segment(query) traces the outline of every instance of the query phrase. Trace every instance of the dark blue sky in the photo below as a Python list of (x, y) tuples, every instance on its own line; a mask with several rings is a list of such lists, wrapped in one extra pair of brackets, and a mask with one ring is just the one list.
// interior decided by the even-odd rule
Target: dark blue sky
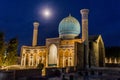
[[(0, 0), (0, 31), (4, 32), (5, 34), (5, 39), (6, 41), (16, 36), (18, 37), (19, 41), (19, 47), (22, 45), (31, 45), (32, 41), (33, 25), (32, 25), (34, 21), (39, 21), (40, 23), (38, 39), (38, 45), (42, 45), (45, 43), (45, 39), (47, 38), (58, 37), (58, 26), (60, 21), (65, 17), (67, 17), (71, 12), (71, 15), (78, 19), (81, 26), (81, 18), (80, 9), (87, 8), (90, 10), (89, 15), (89, 35), (94, 35), (101, 34), (103, 38), (106, 47), (107, 46), (120, 46), (120, 4), (120, 0)], [(51, 18), (47, 19), (46, 19), (40, 14), (39, 13), (43, 7), (48, 7), (51, 9), (52, 9), (53, 14)]]

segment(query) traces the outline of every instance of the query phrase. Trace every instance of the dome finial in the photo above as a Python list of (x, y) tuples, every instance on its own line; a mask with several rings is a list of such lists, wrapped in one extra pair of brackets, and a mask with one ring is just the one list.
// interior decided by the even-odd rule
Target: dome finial
[(69, 18), (71, 15), (71, 13), (69, 13)]

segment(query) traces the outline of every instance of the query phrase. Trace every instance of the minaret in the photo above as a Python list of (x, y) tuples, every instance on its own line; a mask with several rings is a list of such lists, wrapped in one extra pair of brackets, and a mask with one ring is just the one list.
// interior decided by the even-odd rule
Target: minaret
[(84, 9), (80, 10), (80, 12), (82, 16), (82, 40), (84, 41), (85, 47), (85, 67), (88, 68), (89, 66), (88, 61), (89, 47), (88, 34), (88, 16), (89, 10), (87, 9)]
[(32, 46), (36, 46), (37, 44), (38, 31), (39, 22), (38, 24), (38, 22), (34, 22), (33, 24), (34, 28), (33, 33), (33, 39)]

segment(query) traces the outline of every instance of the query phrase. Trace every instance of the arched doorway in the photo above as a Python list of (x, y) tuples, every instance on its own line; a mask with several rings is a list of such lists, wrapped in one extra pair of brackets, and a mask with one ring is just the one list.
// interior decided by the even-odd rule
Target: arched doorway
[(55, 44), (51, 44), (49, 48), (48, 61), (48, 66), (57, 66), (57, 46)]

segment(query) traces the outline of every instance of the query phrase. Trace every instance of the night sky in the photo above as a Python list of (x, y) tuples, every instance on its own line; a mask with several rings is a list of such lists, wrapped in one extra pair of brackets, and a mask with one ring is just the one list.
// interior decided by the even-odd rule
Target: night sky
[[(58, 26), (61, 20), (69, 15), (69, 13), (73, 16), (79, 20), (81, 26), (81, 17), (80, 10), (84, 8), (86, 8), (90, 10), (89, 15), (89, 35), (96, 35), (101, 34), (103, 38), (106, 47), (107, 46), (120, 46), (120, 4), (120, 0), (0, 0), (0, 32), (4, 32), (5, 34), (5, 40), (7, 41), (12, 38), (14, 37), (18, 37), (19, 43), (19, 48), (23, 45), (31, 45), (32, 41), (33, 29), (33, 22), (36, 21), (40, 22), (38, 38), (38, 45), (44, 45), (45, 43), (45, 39), (48, 38), (58, 37)], [(49, 18), (45, 18), (41, 13), (41, 11), (45, 8), (49, 8), (52, 12), (52, 16)]]

